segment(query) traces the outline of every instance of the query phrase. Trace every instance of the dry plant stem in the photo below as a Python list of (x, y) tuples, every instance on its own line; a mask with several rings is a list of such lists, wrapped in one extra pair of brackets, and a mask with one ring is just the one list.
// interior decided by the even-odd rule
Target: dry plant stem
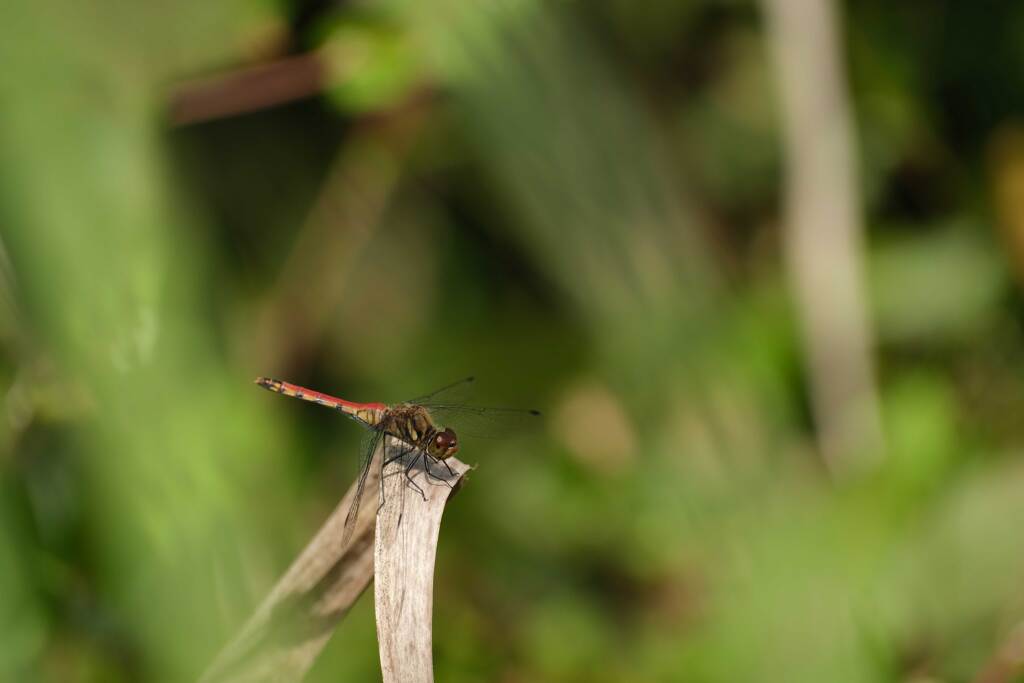
[[(356, 487), (351, 487), (331, 515), (248, 621), (218, 655), (200, 679), (200, 683), (289, 682), (300, 681), (313, 664), (338, 623), (366, 587), (374, 574), (374, 544), (380, 483), (380, 448), (366, 478), (362, 504), (347, 548), (342, 546), (344, 524)], [(427, 478), (420, 467), (408, 472), (427, 495), (425, 503), (405, 479), (405, 460), (388, 464), (385, 505), (381, 509), (390, 541), (384, 549), (377, 543), (376, 552), (388, 569), (384, 581), (392, 598), (409, 599), (409, 606), (385, 599), (384, 604), (390, 606), (382, 622), (381, 587), (377, 588), (378, 628), (383, 662), (386, 642), (394, 656), (404, 656), (404, 643), (410, 627), (426, 629), (426, 635), (414, 649), (419, 655), (417, 661), (426, 663), (427, 678), (405, 676), (407, 665), (398, 666), (399, 678), (389, 677), (385, 665), (385, 680), (430, 680), (430, 628), (431, 584), (435, 549), (442, 509), (453, 489), (469, 467), (453, 457), (447, 461), (456, 475), (450, 477), (446, 468), (436, 465), (431, 470), (448, 483)], [(393, 454), (401, 444), (389, 438), (387, 452)], [(400, 525), (394, 516), (403, 514)]]
[[(366, 495), (355, 524), (351, 540), (347, 547), (342, 547), (344, 524), (354, 493), (353, 485), (310, 542), (232, 641), (222, 650), (200, 680), (205, 683), (274, 681), (278, 682), (299, 681), (313, 664), (336, 625), (367, 586), (373, 574), (372, 545), (375, 531), (374, 520), (377, 504), (373, 495)], [(371, 466), (366, 483), (366, 491), (372, 493), (379, 488), (379, 468), (377, 459)]]
[[(446, 460), (454, 475), (442, 464), (431, 465), (431, 471), (448, 482), (435, 481), (424, 472), (422, 459), (409, 471), (409, 460), (403, 459), (387, 464), (384, 473), (384, 504), (378, 514), (375, 549), (375, 602), (378, 639), (383, 679), (385, 683), (420, 683), (433, 681), (432, 656), (432, 589), (435, 555), (442, 513), (448, 498), (469, 467), (455, 458)], [(406, 471), (423, 491), (422, 497), (409, 483), (406, 477)]]
[(833, 474), (842, 475), (866, 465), (865, 456), (881, 453), (883, 444), (871, 351), (871, 336), (863, 298), (862, 257), (862, 229), (851, 116), (843, 71), (836, 4), (829, 0), (764, 0), (771, 44), (779, 80), (788, 175), (785, 245), (808, 360), (812, 406), (821, 450)]

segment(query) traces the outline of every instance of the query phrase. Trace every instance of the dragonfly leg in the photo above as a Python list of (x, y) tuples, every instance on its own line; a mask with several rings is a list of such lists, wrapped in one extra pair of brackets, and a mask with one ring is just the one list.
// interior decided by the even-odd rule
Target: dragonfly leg
[(456, 475), (455, 471), (451, 468), (446, 459), (442, 459), (440, 462), (445, 466), (448, 472), (451, 477), (455, 477)]
[(409, 453), (411, 449), (404, 449), (401, 453), (386, 460), (382, 465), (387, 465), (391, 463), (402, 459)]
[(383, 470), (385, 466), (391, 463), (402, 459), (410, 452), (411, 448), (406, 448), (397, 455), (393, 456), (382, 463), (381, 470), (382, 470), (380, 480), (380, 495), (379, 504), (377, 510), (378, 514), (383, 507), (385, 502), (384, 487), (384, 477)]
[[(428, 454), (424, 454), (425, 471), (428, 478), (429, 478), (447, 485), (450, 489), (454, 488), (450, 482), (443, 478), (438, 476), (432, 472), (430, 465), (434, 462), (438, 462), (438, 459)], [(428, 463), (428, 456), (430, 461)], [(442, 459), (440, 462), (444, 462)], [(453, 476), (454, 472), (452, 472)]]
[(418, 457), (413, 457), (405, 469), (405, 475), (410, 484), (419, 492), (423, 500), (426, 501), (425, 492), (414, 480), (409, 473), (418, 460)]

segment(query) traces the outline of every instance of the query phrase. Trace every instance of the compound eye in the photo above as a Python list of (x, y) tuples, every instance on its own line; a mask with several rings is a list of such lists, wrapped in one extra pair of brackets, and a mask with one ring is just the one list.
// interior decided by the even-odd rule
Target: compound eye
[(436, 445), (439, 449), (446, 450), (453, 448), (456, 445), (457, 441), (455, 433), (449, 428), (437, 434), (434, 440)]

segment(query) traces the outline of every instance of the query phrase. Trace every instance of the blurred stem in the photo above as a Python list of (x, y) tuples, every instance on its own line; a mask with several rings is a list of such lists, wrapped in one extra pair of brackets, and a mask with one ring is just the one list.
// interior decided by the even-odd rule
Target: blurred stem
[(326, 178), (296, 242), (283, 267), (270, 299), (264, 305), (257, 324), (260, 334), (253, 336), (261, 345), (254, 366), (272, 368), (286, 361), (285, 354), (304, 355), (321, 334), (332, 313), (341, 302), (354, 266), (372, 237), (398, 183), (407, 151), (417, 138), (429, 109), (429, 99), (420, 91), (393, 111), (367, 118), (350, 138), (352, 142), (340, 152)]
[(870, 346), (871, 336), (863, 298), (861, 221), (853, 129), (842, 64), (835, 7), (829, 0), (765, 0), (769, 36), (778, 74), (788, 170), (784, 241), (807, 357), (812, 408), (818, 431), (819, 447), (831, 471), (838, 476), (865, 465), (870, 455), (882, 453), (883, 440)]

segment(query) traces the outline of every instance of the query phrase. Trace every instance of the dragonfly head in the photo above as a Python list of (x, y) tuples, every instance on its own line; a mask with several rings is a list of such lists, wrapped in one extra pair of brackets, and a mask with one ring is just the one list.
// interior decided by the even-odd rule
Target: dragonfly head
[(438, 431), (432, 438), (429, 447), (430, 454), (437, 459), (445, 459), (455, 454), (458, 450), (458, 441), (455, 433), (451, 428), (447, 428), (442, 431)]

